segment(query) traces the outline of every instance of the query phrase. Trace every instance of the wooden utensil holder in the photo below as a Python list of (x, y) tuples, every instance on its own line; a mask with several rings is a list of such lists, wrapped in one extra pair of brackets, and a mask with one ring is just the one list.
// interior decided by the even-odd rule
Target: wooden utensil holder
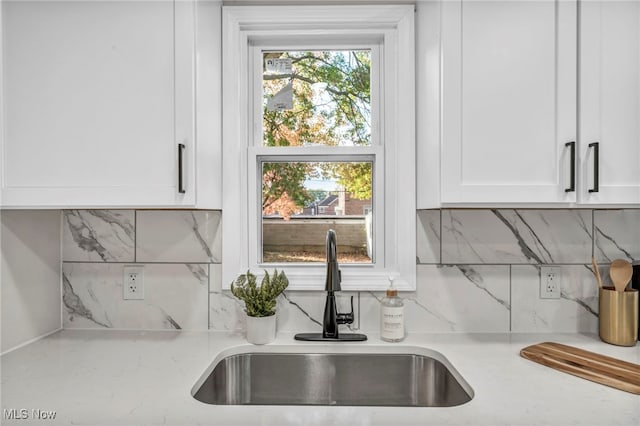
[(604, 287), (599, 290), (599, 333), (601, 340), (607, 343), (622, 346), (633, 346), (636, 344), (638, 335), (638, 308), (639, 310), (638, 290), (633, 289), (629, 289), (624, 292), (618, 292), (612, 287)]

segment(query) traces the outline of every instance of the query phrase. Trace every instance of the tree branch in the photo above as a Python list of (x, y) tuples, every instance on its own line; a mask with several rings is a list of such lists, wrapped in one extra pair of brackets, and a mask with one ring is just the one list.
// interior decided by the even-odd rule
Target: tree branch
[[(294, 74), (279, 74), (267, 75), (263, 76), (263, 80), (276, 80), (288, 78), (295, 79), (306, 82), (310, 84), (325, 83), (323, 82), (314, 80), (310, 78), (293, 73)], [(326, 90), (331, 93), (335, 95), (342, 96), (352, 96), (357, 98), (365, 102), (369, 102), (368, 97), (362, 97), (357, 93), (350, 91), (341, 91), (333, 88), (327, 85)]]

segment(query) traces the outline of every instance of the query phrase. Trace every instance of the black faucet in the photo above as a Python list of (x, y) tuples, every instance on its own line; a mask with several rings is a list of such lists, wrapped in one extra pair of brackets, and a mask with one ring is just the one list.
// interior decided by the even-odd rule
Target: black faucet
[(363, 341), (367, 339), (366, 335), (360, 334), (348, 333), (340, 334), (338, 328), (339, 324), (350, 324), (354, 322), (353, 301), (353, 296), (351, 296), (351, 312), (347, 313), (338, 313), (336, 304), (335, 295), (335, 291), (341, 291), (341, 273), (337, 259), (337, 251), (336, 234), (334, 230), (328, 230), (326, 238), (327, 271), (326, 275), (325, 290), (327, 293), (323, 318), (323, 333), (303, 333), (294, 335), (296, 340), (313, 341)]
[(354, 322), (353, 307), (353, 295), (351, 298), (351, 312), (344, 314), (338, 313), (336, 303), (334, 292), (341, 291), (341, 273), (337, 259), (336, 235), (334, 230), (328, 230), (326, 238), (326, 246), (327, 268), (325, 287), (327, 294), (325, 305), (323, 320), (323, 338), (339, 338), (338, 324), (350, 324)]

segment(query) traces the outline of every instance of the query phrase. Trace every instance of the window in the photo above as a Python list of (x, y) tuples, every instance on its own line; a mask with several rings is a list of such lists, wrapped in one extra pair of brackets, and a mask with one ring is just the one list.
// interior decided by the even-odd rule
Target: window
[[(373, 155), (366, 156), (371, 160), (366, 162), (347, 161), (363, 155), (341, 155), (341, 147), (371, 147), (373, 135), (378, 140), (377, 129), (371, 126), (372, 113), (378, 114), (377, 105), (372, 112), (372, 93), (377, 99), (379, 87), (372, 85), (371, 69), (379, 69), (377, 44), (369, 48), (352, 49), (278, 50), (279, 45), (265, 46), (260, 44), (254, 47), (255, 71), (254, 78), (263, 80), (261, 94), (254, 93), (250, 100), (253, 104), (254, 122), (262, 121), (261, 133), (255, 134), (253, 144), (271, 148), (298, 147), (296, 154), (283, 158), (291, 161), (266, 162), (260, 161), (262, 189), (262, 226), (258, 257), (259, 264), (325, 262), (325, 236), (328, 229), (334, 229), (340, 237), (338, 241), (339, 263), (372, 263), (375, 250), (373, 235), (368, 232), (360, 204), (371, 204), (373, 196), (373, 170), (376, 159)], [(295, 161), (298, 156), (314, 146), (325, 146), (327, 150), (342, 157), (345, 161)], [(310, 39), (321, 43), (322, 39)]]
[(256, 135), (262, 142), (262, 146), (276, 147), (289, 146), (307, 147), (312, 146), (372, 146), (371, 112), (371, 70), (379, 67), (377, 53), (372, 63), (372, 49), (350, 50), (335, 50), (279, 51), (257, 46), (257, 73), (261, 73), (262, 85), (261, 103), (254, 95), (255, 120), (262, 116), (262, 136)]
[[(337, 241), (338, 261), (342, 264), (348, 263), (369, 264), (374, 262), (374, 241), (372, 228), (367, 227), (367, 219), (359, 205), (364, 202), (369, 204), (372, 198), (373, 162), (262, 162), (261, 239), (258, 263), (264, 264), (278, 263), (322, 263), (326, 261), (325, 238), (328, 229), (334, 229), (339, 237)], [(351, 198), (351, 192), (362, 199)], [(328, 175), (328, 179), (321, 178)]]
[(397, 6), (232, 6), (223, 8), (223, 154), (225, 158), (223, 169), (223, 288), (227, 288), (234, 278), (248, 269), (258, 273), (267, 268), (285, 269), (292, 289), (324, 289), (325, 236), (328, 229), (336, 230), (344, 290), (383, 290), (389, 276), (394, 276), (401, 289), (415, 289), (415, 162), (413, 78), (413, 6)]

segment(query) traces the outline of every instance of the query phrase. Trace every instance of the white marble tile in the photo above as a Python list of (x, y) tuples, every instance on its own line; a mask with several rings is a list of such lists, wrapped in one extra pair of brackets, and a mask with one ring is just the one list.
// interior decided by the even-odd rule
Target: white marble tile
[[(363, 333), (380, 334), (380, 321), (381, 301), (385, 294), (384, 292), (361, 292), (360, 297), (360, 328)], [(409, 293), (401, 293), (399, 294), (404, 300), (408, 295), (415, 296), (415, 292)], [(405, 299), (405, 307), (407, 303)]]
[(245, 329), (244, 318), (244, 303), (234, 297), (229, 290), (222, 290), (221, 285), (221, 264), (210, 264), (210, 283), (209, 306), (209, 329), (219, 331), (231, 331), (236, 330), (241, 331)]
[[(324, 310), (326, 299), (326, 293), (322, 291), (307, 292), (299, 291), (288, 291), (278, 299), (278, 329), (282, 331), (299, 332), (322, 332), (322, 325)], [(358, 292), (340, 292), (336, 294), (337, 309), (339, 313), (347, 313), (351, 310), (350, 299), (352, 295), (354, 299), (354, 307), (355, 317), (358, 318), (357, 314), (358, 310)], [(345, 332), (349, 332), (349, 328), (354, 329), (361, 328), (356, 319), (352, 325), (340, 325), (340, 331)]]
[(627, 209), (623, 210), (594, 210), (594, 227), (595, 231), (594, 252), (597, 261), (607, 263), (615, 259), (621, 258), (630, 261), (640, 261), (640, 209)]
[(134, 262), (134, 243), (135, 239), (134, 218), (135, 212), (131, 210), (63, 210), (63, 261), (70, 261)]
[[(318, 291), (309, 292), (301, 291), (287, 291), (278, 298), (278, 321), (277, 326), (279, 331), (304, 332), (322, 332), (322, 325), (324, 309), (326, 297), (326, 293)], [(339, 313), (344, 311), (339, 308)], [(344, 309), (348, 309), (345, 304)]]
[(209, 299), (209, 329), (217, 331), (244, 331), (245, 327), (243, 304), (234, 297), (229, 290), (210, 292)]
[(512, 270), (511, 290), (512, 294), (512, 332), (589, 332), (598, 333), (598, 290), (595, 278), (590, 268), (585, 265), (558, 266), (561, 295), (561, 299), (540, 299), (540, 270), (539, 266), (513, 265)]
[[(286, 291), (283, 295), (279, 296), (277, 302), (277, 330), (288, 332), (321, 332), (323, 315), (326, 297), (326, 293), (319, 291)], [(227, 290), (221, 290), (217, 284), (210, 295), (210, 330), (232, 330), (245, 331), (245, 324), (244, 303), (238, 300)], [(350, 311), (350, 296), (354, 295), (354, 304), (357, 313), (357, 293), (347, 292), (341, 292), (337, 297), (338, 309), (341, 313)], [(341, 330), (348, 332), (348, 326), (341, 326)], [(211, 265), (212, 269), (219, 265)], [(357, 323), (351, 327), (359, 327)]]
[[(405, 325), (408, 333), (415, 332), (502, 332), (509, 331), (510, 304), (509, 273), (509, 266), (495, 265), (465, 265), (451, 266), (417, 265), (418, 281), (416, 293), (400, 293), (405, 300)], [(367, 322), (366, 328), (376, 326)], [(373, 306), (369, 314), (375, 314)]]
[[(495, 265), (468, 265), (454, 266), (418, 265), (417, 288), (415, 292), (400, 292), (405, 308), (405, 326), (407, 333), (432, 332), (503, 332), (509, 330), (510, 301), (509, 282), (509, 266)], [(385, 296), (385, 292), (362, 292), (360, 301), (361, 317), (361, 328), (364, 333), (379, 333), (380, 325), (380, 302)]]
[(64, 263), (63, 268), (63, 324), (65, 328), (161, 329), (207, 329), (208, 309), (208, 264), (180, 264), (144, 265), (144, 300), (123, 300), (123, 264), (89, 263)]
[(423, 264), (440, 263), (440, 210), (419, 210), (417, 213), (417, 264)]
[[(326, 295), (325, 291), (292, 291), (288, 290), (277, 298), (277, 330), (291, 332), (321, 332)], [(233, 296), (230, 291), (221, 289), (221, 265), (211, 264), (210, 330), (237, 330), (244, 331), (245, 323), (244, 302), (240, 301)], [(336, 295), (339, 312), (348, 312), (350, 308), (350, 296), (354, 295), (354, 304), (357, 313), (358, 292), (341, 292)], [(341, 326), (341, 330), (348, 332), (348, 326)], [(358, 327), (357, 323), (352, 327)]]
[(592, 244), (591, 232), (592, 226), (591, 210), (514, 210), (510, 209), (490, 210), (442, 210), (442, 262), (449, 264), (480, 263), (503, 264), (558, 264), (567, 263), (586, 264), (591, 260)]
[(185, 262), (219, 263), (221, 259), (220, 235), (221, 213), (217, 211), (177, 211), (143, 210), (137, 212), (136, 229), (136, 258), (138, 262)]

